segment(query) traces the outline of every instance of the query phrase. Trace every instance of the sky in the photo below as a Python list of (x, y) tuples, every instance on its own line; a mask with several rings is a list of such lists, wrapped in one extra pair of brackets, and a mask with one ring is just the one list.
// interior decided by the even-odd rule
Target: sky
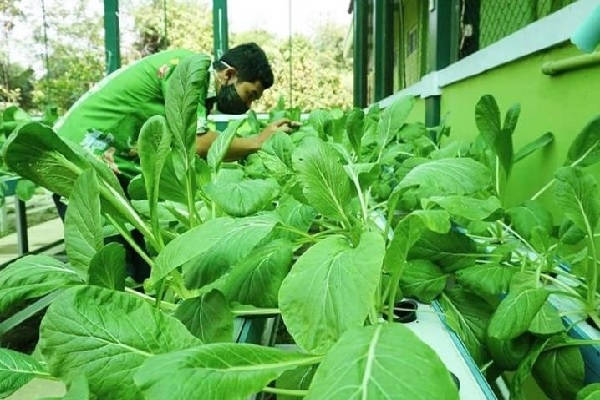
[[(263, 29), (281, 37), (287, 37), (290, 33), (290, 27), (293, 34), (297, 33), (311, 35), (317, 26), (327, 21), (349, 27), (351, 22), (351, 16), (347, 11), (350, 0), (228, 0), (228, 7), (229, 29), (230, 33), (256, 29)], [(26, 51), (12, 51), (10, 42), (23, 43), (31, 42), (31, 28), (26, 26), (16, 26), (11, 33), (10, 39), (6, 44), (4, 36), (0, 35), (0, 47), (9, 50), (11, 61), (27, 65), (33, 64), (36, 71), (41, 67), (41, 59), (36, 55)], [(39, 7), (41, 0), (22, 0), (23, 4), (27, 5), (27, 13), (37, 19), (41, 20), (41, 7)], [(104, 3), (100, 0), (89, 0), (89, 6), (85, 11), (91, 15), (102, 15)], [(47, 8), (52, 7), (53, 2), (63, 0), (44, 0)], [(126, 30), (128, 22), (122, 19), (122, 37)], [(131, 40), (121, 37), (122, 46), (126, 47)], [(212, 3), (212, 0), (196, 0), (200, 3)], [(125, 15), (125, 2), (121, 1), (122, 11)], [(290, 4), (292, 13), (290, 18)], [(170, 0), (167, 0), (167, 8)], [(32, 54), (35, 59), (31, 60)], [(2, 19), (0, 15), (0, 23)]]

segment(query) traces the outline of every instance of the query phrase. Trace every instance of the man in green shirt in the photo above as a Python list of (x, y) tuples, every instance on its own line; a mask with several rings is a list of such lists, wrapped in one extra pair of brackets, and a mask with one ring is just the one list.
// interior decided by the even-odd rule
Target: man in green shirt
[[(65, 115), (53, 126), (59, 136), (76, 143), (93, 152), (106, 161), (122, 180), (128, 181), (140, 172), (138, 156), (136, 146), (140, 130), (144, 122), (153, 115), (165, 115), (165, 95), (174, 71), (182, 61), (195, 57), (194, 80), (198, 81), (201, 88), (197, 104), (197, 133), (196, 148), (199, 155), (204, 157), (217, 136), (216, 132), (208, 130), (207, 117), (213, 107), (223, 114), (244, 114), (266, 89), (271, 87), (274, 79), (271, 67), (263, 50), (254, 43), (246, 43), (231, 49), (218, 60), (212, 61), (209, 55), (181, 49), (163, 51), (146, 57), (107, 76), (77, 101)], [(279, 129), (289, 133), (291, 128), (289, 120), (283, 119), (272, 124), (253, 137), (234, 139), (227, 154), (227, 159), (239, 159), (259, 149), (264, 141)]]

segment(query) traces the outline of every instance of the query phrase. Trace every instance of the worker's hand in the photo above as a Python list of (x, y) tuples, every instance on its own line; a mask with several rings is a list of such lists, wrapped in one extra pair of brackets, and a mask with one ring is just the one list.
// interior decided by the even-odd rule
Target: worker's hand
[(258, 143), (258, 147), (261, 147), (264, 142), (271, 136), (276, 132), (281, 131), (286, 133), (290, 133), (294, 130), (299, 128), (300, 124), (297, 122), (285, 118), (273, 122), (270, 124), (257, 135)]

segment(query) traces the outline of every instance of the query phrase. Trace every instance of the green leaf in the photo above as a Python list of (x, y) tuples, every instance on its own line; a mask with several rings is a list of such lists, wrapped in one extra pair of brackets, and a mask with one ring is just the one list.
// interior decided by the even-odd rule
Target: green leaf
[[(313, 207), (302, 203), (290, 195), (284, 194), (280, 199), (275, 211), (280, 216), (283, 225), (295, 228), (300, 231), (306, 233), (312, 225), (317, 213)], [(278, 237), (285, 238), (292, 240), (298, 238), (298, 234), (282, 230), (278, 233)]]
[(522, 147), (520, 150), (516, 152), (514, 156), (513, 163), (520, 161), (536, 151), (545, 147), (551, 144), (554, 140), (554, 136), (551, 132), (547, 132), (531, 142)]
[(572, 143), (568, 151), (565, 166), (573, 166), (577, 165), (582, 167), (586, 167), (594, 164), (600, 160), (600, 116), (597, 116), (588, 122), (582, 131), (578, 135)]
[(90, 395), (89, 384), (87, 378), (83, 375), (77, 375), (72, 381), (69, 386), (67, 392), (61, 400), (90, 400)]
[(283, 282), (279, 294), (279, 304), (286, 327), (295, 340), (304, 350), (316, 353), (324, 353), (331, 348), (344, 332), (353, 327), (362, 326), (367, 315), (376, 289), (379, 282), (385, 249), (383, 238), (377, 233), (364, 233), (357, 248), (352, 248), (345, 238), (337, 236), (327, 237), (310, 248), (298, 259)]
[(0, 315), (25, 300), (41, 297), (60, 288), (71, 285), (84, 283), (75, 271), (70, 269), (60, 261), (52, 257), (41, 255), (27, 255), (10, 264), (4, 269), (0, 271)]
[[(235, 220), (228, 217), (223, 217), (208, 221), (188, 231), (169, 242), (156, 258), (155, 265), (151, 272), (148, 284), (153, 285), (166, 276), (172, 271), (185, 263), (206, 252), (233, 229), (235, 225)], [(194, 242), (194, 246), (189, 245)]]
[(359, 108), (354, 108), (349, 114), (346, 123), (346, 131), (350, 142), (355, 154), (361, 154), (362, 139), (364, 132), (364, 119), (365, 115), (363, 110)]
[(278, 308), (277, 299), (279, 290), (283, 281), (291, 267), (293, 254), (293, 246), (291, 242), (279, 239), (256, 249), (242, 259), (240, 263), (234, 266), (221, 289), (229, 301), (265, 308)]
[(580, 349), (576, 346), (568, 346), (545, 350), (538, 358), (533, 368), (533, 375), (539, 386), (550, 399), (557, 400), (567, 400), (575, 398), (578, 392), (583, 388), (584, 384), (585, 371), (584, 362)]
[[(308, 366), (302, 366), (285, 372), (276, 380), (276, 387), (279, 388), (291, 390), (308, 390), (312, 382), (313, 378), (318, 366), (316, 365), (312, 365)], [(278, 394), (277, 396), (277, 400), (299, 400), (294, 396), (289, 396)]]
[(65, 249), (72, 267), (83, 276), (86, 276), (91, 261), (94, 256), (104, 245), (102, 229), (102, 221), (98, 182), (93, 169), (88, 169), (76, 179), (73, 191), (69, 200), (69, 205), (66, 212), (64, 232), (65, 238)]
[(530, 240), (533, 229), (539, 226), (543, 227), (549, 234), (552, 230), (553, 224), (553, 219), (552, 215), (539, 201), (533, 200), (529, 200), (521, 205), (513, 207), (507, 210), (507, 213), (510, 219), (511, 227), (524, 238)]
[(107, 165), (97, 159), (89, 152), (79, 147), (72, 145), (61, 138), (49, 127), (37, 122), (30, 122), (21, 126), (12, 133), (3, 145), (3, 158), (10, 170), (19, 176), (62, 196), (69, 198), (75, 181), (81, 173), (91, 167), (96, 171), (98, 179), (117, 194), (125, 198), (123, 191), (115, 175)]
[(37, 376), (43, 375), (47, 375), (42, 365), (30, 355), (25, 354), (8, 349), (0, 348), (0, 398), (4, 399), (9, 396)]
[(490, 185), (491, 177), (489, 170), (482, 164), (470, 158), (450, 158), (431, 161), (418, 165), (410, 171), (398, 185), (397, 189), (403, 189), (415, 186), (427, 188), (428, 191), (438, 194), (457, 195), (471, 194), (485, 189)]
[(490, 95), (485, 95), (481, 97), (476, 106), (475, 113), (475, 119), (478, 130), (489, 147), (495, 150), (496, 141), (502, 130), (501, 121), (501, 113), (494, 97)]
[(529, 328), (529, 331), (535, 334), (542, 336), (552, 335), (558, 333), (565, 331), (565, 327), (559, 314), (556, 308), (552, 306), (549, 302), (546, 302), (535, 316)]
[(440, 265), (445, 272), (452, 272), (473, 265), (474, 261), (481, 256), (477, 251), (476, 243), (468, 236), (462, 233), (452, 230), (446, 233), (439, 233), (428, 230), (427, 229), (409, 251), (408, 259), (428, 259)]
[(427, 260), (411, 260), (406, 263), (400, 281), (400, 287), (404, 295), (408, 297), (413, 297), (424, 303), (429, 303), (437, 297), (443, 292), (446, 285), (447, 276), (443, 273), (439, 267)]
[(531, 350), (519, 365), (511, 381), (510, 389), (511, 397), (514, 397), (514, 400), (525, 400), (524, 387), (527, 380), (531, 375), (533, 366), (541, 353), (548, 342), (548, 340), (543, 341), (539, 341), (533, 345)]
[[(250, 254), (255, 247), (270, 235), (279, 220), (275, 214), (264, 214), (233, 220), (218, 219), (227, 226), (213, 228), (222, 232), (215, 236), (211, 236), (212, 228), (216, 226), (212, 223), (203, 230), (198, 232), (194, 237), (201, 241), (210, 240), (206, 247), (202, 246), (202, 251), (192, 252), (195, 256), (183, 263), (183, 272), (187, 287), (194, 289), (199, 288), (215, 281)], [(181, 242), (178, 246), (185, 247), (185, 242)], [(196, 246), (199, 251), (200, 246)], [(203, 236), (199, 235), (204, 232)]]
[(576, 400), (600, 400), (600, 383), (592, 383), (594, 384), (589, 384), (587, 385), (577, 393), (577, 397)]
[(488, 327), (488, 335), (498, 339), (514, 339), (528, 330), (534, 318), (546, 301), (549, 293), (544, 289), (541, 288), (537, 289), (528, 289), (518, 292), (510, 292), (507, 297), (503, 299), (493, 316)]
[(125, 265), (126, 259), (126, 255), (125, 248), (121, 245), (117, 243), (109, 243), (94, 255), (90, 263), (89, 274), (89, 284), (99, 286), (118, 291), (124, 291), (125, 287), (126, 271)]
[(245, 120), (241, 119), (242, 120), (230, 121), (225, 131), (219, 134), (216, 139), (211, 145), (207, 155), (207, 161), (212, 171), (216, 173), (219, 169), (221, 164), (225, 157), (239, 127), (243, 124)]
[(61, 378), (69, 377), (75, 370), (88, 378), (91, 392), (101, 399), (110, 398), (141, 400), (143, 395), (133, 383), (133, 377), (140, 365), (146, 360), (158, 354), (170, 352), (201, 344), (201, 341), (193, 337), (181, 322), (165, 314), (138, 297), (94, 286), (85, 286), (68, 290), (49, 307), (40, 327), (41, 336), (39, 347), (52, 375)]
[(513, 371), (517, 369), (519, 365), (523, 362), (528, 353), (530, 352), (533, 340), (532, 336), (528, 333), (523, 334), (511, 339), (500, 339), (488, 336), (486, 342), (487, 348), (495, 364), (502, 370)]
[(186, 191), (187, 193), (185, 176), (186, 172), (186, 168), (181, 159), (175, 151), (171, 151), (167, 156), (161, 175), (159, 191), (159, 197), (164, 200), (168, 200), (184, 204), (187, 202)]
[(218, 172), (216, 179), (205, 188), (206, 193), (216, 204), (228, 214), (234, 216), (241, 217), (253, 214), (265, 208), (277, 194), (279, 186), (274, 179), (244, 179), (244, 174), (243, 170), (223, 169)]
[(196, 56), (186, 58), (179, 62), (168, 81), (165, 93), (165, 114), (167, 126), (172, 136), (177, 152), (183, 156), (182, 160), (186, 166), (190, 166), (196, 154), (195, 147), (197, 120), (197, 112), (198, 102), (204, 102), (206, 95), (206, 88), (211, 60), (209, 56)]
[(444, 310), (446, 322), (450, 327), (461, 339), (469, 352), (479, 367), (484, 364), (490, 359), (487, 353), (486, 340), (486, 333), (489, 322), (494, 310), (479, 297), (475, 295), (460, 289), (449, 289), (440, 297), (440, 304)]
[(263, 145), (261, 149), (262, 152), (275, 156), (281, 163), (288, 168), (292, 169), (292, 155), (295, 148), (293, 141), (289, 135), (283, 132), (276, 132), (275, 134), (271, 135), (267, 141)]
[(32, 198), (35, 193), (37, 187), (36, 187), (35, 183), (29, 180), (19, 179), (16, 186), (15, 192), (18, 198), (23, 201), (28, 201)]
[(141, 129), (140, 135), (138, 140), (140, 163), (144, 178), (145, 186), (150, 208), (150, 216), (154, 230), (159, 230), (158, 204), (160, 191), (160, 184), (162, 171), (170, 151), (170, 146), (172, 138), (170, 132), (167, 128), (167, 123), (165, 117), (161, 115), (156, 115), (149, 118), (144, 124)]
[(226, 342), (231, 342), (233, 339), (233, 322), (234, 316), (231, 312), (228, 302), (223, 293), (217, 290), (213, 290), (200, 297), (187, 299), (182, 302), (177, 309), (174, 315), (176, 318), (183, 322), (190, 332), (205, 343)]
[[(381, 324), (373, 326), (361, 327), (347, 332), (325, 357), (315, 375), (306, 400), (322, 399), (337, 400), (384, 399), (412, 400), (447, 399), (459, 399), (458, 390), (449, 372), (435, 351), (422, 341), (408, 328), (400, 324)], [(413, 374), (416, 369), (419, 373)]]
[(405, 96), (393, 102), (385, 108), (381, 114), (378, 125), (378, 134), (380, 147), (384, 148), (395, 138), (408, 117), (414, 106), (415, 102), (415, 98), (412, 96)]
[(422, 200), (423, 208), (429, 208), (432, 203), (437, 204), (449, 213), (469, 220), (478, 221), (485, 219), (502, 207), (499, 199), (495, 196), (491, 196), (486, 199), (477, 199), (469, 196), (452, 195), (448, 196), (435, 196)]
[(261, 390), (285, 371), (292, 369), (298, 366), (315, 363), (319, 358), (251, 344), (238, 344), (216, 343), (153, 357), (144, 363), (135, 377), (135, 381), (144, 394), (144, 398), (150, 400), (205, 398), (235, 400), (244, 400)]
[(580, 168), (560, 168), (556, 174), (557, 180), (555, 188), (555, 194), (556, 204), (577, 227), (590, 235), (596, 227), (600, 213), (600, 203), (598, 199), (597, 182), (593, 175)]
[(494, 264), (485, 264), (481, 265), (477, 265), (456, 271), (456, 279), (459, 284), (474, 293), (496, 296), (508, 291), (510, 283), (518, 269), (502, 265)]
[(317, 139), (305, 140), (304, 145), (296, 149), (293, 156), (294, 167), (298, 172), (298, 178), (303, 187), (303, 192), (310, 204), (326, 217), (343, 222), (348, 220), (345, 210), (352, 197), (350, 181), (343, 168), (335, 151), (325, 143)]

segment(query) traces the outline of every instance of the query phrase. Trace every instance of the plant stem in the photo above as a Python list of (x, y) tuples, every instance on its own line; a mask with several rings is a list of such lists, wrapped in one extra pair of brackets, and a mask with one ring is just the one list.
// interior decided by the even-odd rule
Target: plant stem
[(498, 220), (498, 221), (502, 227), (515, 237), (526, 246), (529, 250), (533, 252), (534, 254), (539, 255), (535, 248), (525, 239), (518, 233), (509, 226), (502, 221)]
[(497, 193), (499, 198), (502, 199), (501, 194), (500, 186), (501, 184), (501, 176), (499, 156), (496, 156), (495, 181), (496, 179), (496, 191)]
[(105, 214), (105, 216), (134, 250), (135, 250), (150, 267), (152, 270), (154, 267), (154, 263), (152, 259), (147, 255), (145, 251), (141, 249), (139, 245), (135, 242), (127, 230), (118, 222), (114, 218), (108, 214)]
[(193, 193), (192, 174), (191, 167), (192, 166), (188, 165), (188, 169), (186, 172), (186, 182), (187, 200), (187, 204), (189, 216), (190, 227), (193, 228), (197, 225), (196, 217), (195, 198), (195, 193)]
[(317, 239), (311, 235), (296, 228), (288, 225), (282, 225), (278, 226), (278, 229), (284, 230), (298, 235), (302, 237), (307, 239), (312, 242), (318, 242), (318, 239)]
[(301, 390), (289, 389), (277, 388), (268, 386), (262, 389), (263, 392), (269, 393), (286, 396), (300, 397), (304, 397), (308, 394), (308, 390)]
[[(134, 290), (126, 287), (125, 292), (136, 296), (146, 301), (154, 306), (155, 304), (156, 299), (143, 293)], [(164, 301), (163, 300), (160, 304), (160, 308), (165, 311), (169, 311), (172, 312), (176, 310), (178, 305)]]
[(248, 309), (240, 308), (236, 309), (234, 308), (229, 311), (235, 316), (249, 316), (272, 315), (279, 314), (282, 312), (277, 308), (262, 308)]
[(557, 179), (553, 178), (541, 189), (535, 194), (531, 197), (531, 200), (535, 200), (539, 197), (553, 185), (556, 181), (556, 180)]
[(363, 220), (365, 224), (367, 223), (368, 215), (368, 210), (363, 191), (358, 180), (358, 176), (354, 174), (351, 174), (351, 179), (354, 185), (357, 190), (357, 193), (362, 212)]

